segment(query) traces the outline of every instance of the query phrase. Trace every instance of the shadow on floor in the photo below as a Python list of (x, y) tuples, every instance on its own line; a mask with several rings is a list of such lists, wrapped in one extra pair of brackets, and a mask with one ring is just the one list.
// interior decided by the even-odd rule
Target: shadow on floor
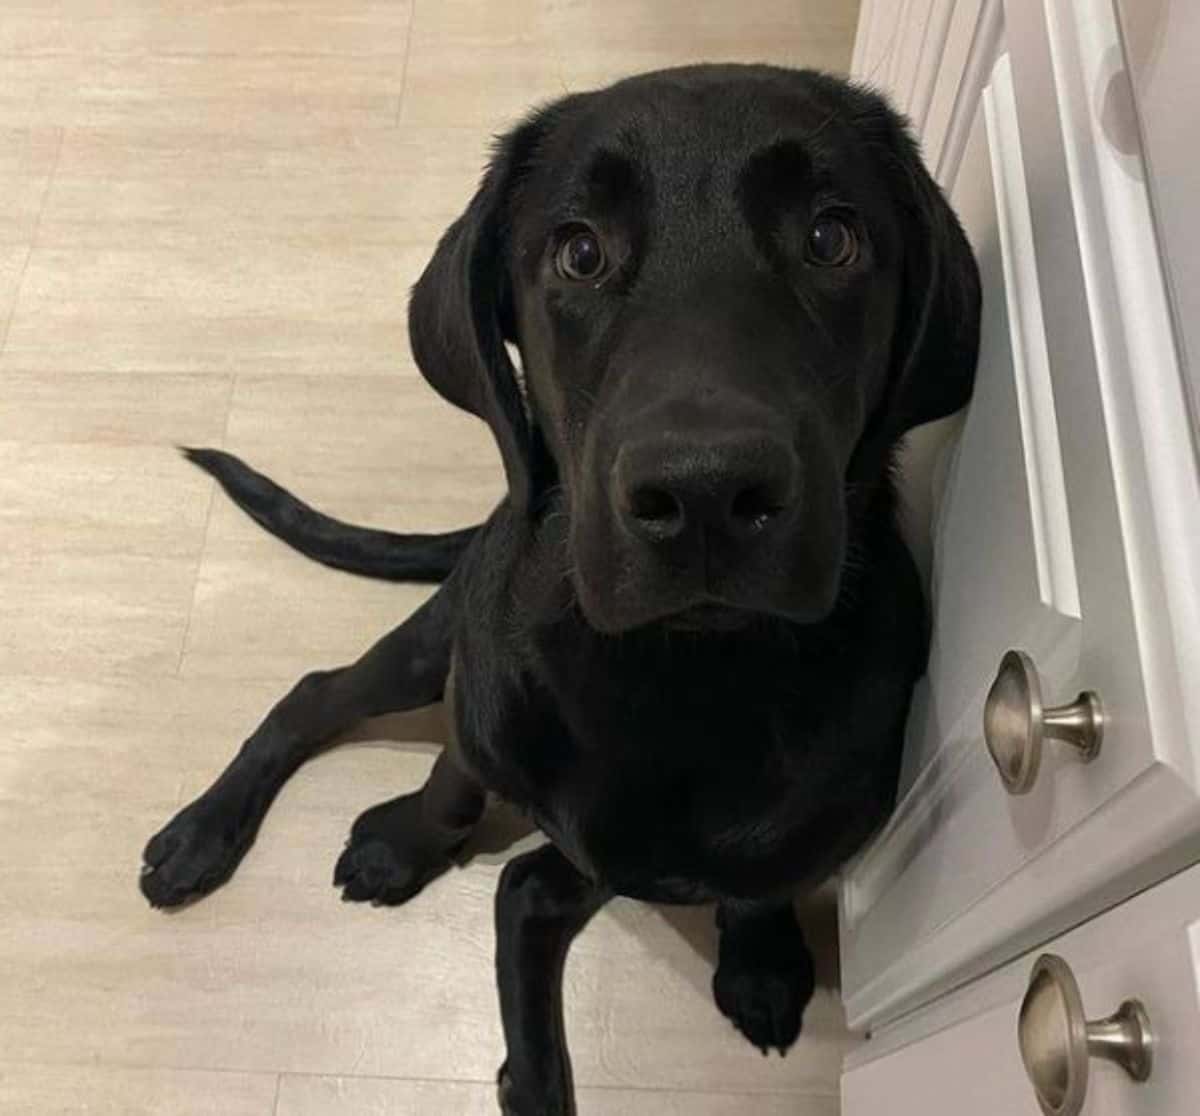
[[(817, 987), (836, 992), (840, 986), (840, 974), (836, 890), (827, 886), (808, 896), (797, 898), (795, 905), (800, 923), (815, 963)], [(718, 956), (718, 937), (713, 904), (697, 906), (651, 905), (654, 916), (672, 929), (705, 964), (696, 968), (680, 961), (677, 950), (664, 950), (668, 960), (683, 972), (685, 976), (707, 989)], [(632, 926), (643, 919), (617, 908), (615, 918)]]

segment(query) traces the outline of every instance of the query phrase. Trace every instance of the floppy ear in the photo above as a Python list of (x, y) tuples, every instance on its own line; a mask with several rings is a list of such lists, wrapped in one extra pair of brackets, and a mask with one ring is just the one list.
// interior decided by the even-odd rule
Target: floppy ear
[(409, 338), (417, 366), (429, 383), (448, 401), (482, 418), (491, 428), (502, 456), (511, 501), (518, 509), (528, 509), (534, 497), (538, 437), (529, 418), (505, 342), (516, 341), (506, 239), (508, 202), (547, 127), (548, 113), (542, 111), (501, 139), (469, 208), (448, 228), (412, 293), (409, 305)]
[(980, 286), (976, 261), (959, 222), (937, 184), (932, 180), (903, 121), (889, 109), (882, 109), (883, 139), (880, 148), (891, 190), (900, 215), (903, 240), (902, 289), (893, 346), (889, 388), (883, 409), (889, 437), (895, 440), (910, 428), (954, 413), (969, 401), (973, 388), (979, 340)]

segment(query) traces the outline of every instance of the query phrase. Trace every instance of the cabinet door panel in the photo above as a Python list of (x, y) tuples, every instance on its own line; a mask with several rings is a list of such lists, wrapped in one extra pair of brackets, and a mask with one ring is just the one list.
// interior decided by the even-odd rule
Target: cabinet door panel
[(1116, 0), (1129, 62), (1129, 81), (1136, 101), (1135, 112), (1123, 100), (1119, 83), (1108, 96), (1112, 110), (1110, 120), (1131, 127), (1139, 125), (1162, 251), (1173, 296), (1176, 329), (1191, 386), (1193, 428), (1200, 428), (1200, 226), (1195, 219), (1195, 198), (1200, 195), (1200, 161), (1195, 156), (1200, 137), (1200, 68), (1194, 63), (1200, 43), (1200, 5), (1191, 0)]
[[(1155, 1040), (1154, 1063), (1149, 1082), (1136, 1084), (1114, 1065), (1091, 1062), (1085, 1111), (1090, 1116), (1192, 1116), (1200, 1089), (1200, 986), (1200, 867), (1172, 879), (1046, 946), (1072, 968), (1088, 1019), (1104, 1018), (1128, 997), (1140, 1000), (1148, 1015)], [(1020, 1057), (1017, 1036), (1018, 1011), (1039, 949), (864, 1044), (850, 1056), (843, 1082), (843, 1116), (954, 1116), (966, 1110), (981, 1116), (1037, 1116), (1040, 1111)]]

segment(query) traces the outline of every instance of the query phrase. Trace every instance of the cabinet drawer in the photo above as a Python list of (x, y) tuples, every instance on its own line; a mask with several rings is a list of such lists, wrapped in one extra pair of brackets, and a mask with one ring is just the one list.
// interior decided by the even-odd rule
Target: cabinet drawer
[[(1122, 47), (1111, 0), (1008, 0), (996, 42), (1000, 53), (974, 112), (951, 196), (979, 258), (984, 294), (977, 390), (949, 465), (934, 532), (933, 644), (927, 680), (919, 687), (908, 734), (902, 799), (888, 830), (845, 876), (842, 889), (843, 993), (851, 1026), (876, 1028), (1102, 910), (1196, 858), (1200, 836), (1200, 562), (1200, 498), (1194, 442), (1136, 134), (1113, 128), (1105, 114), (1121, 84)], [(1008, 647), (1028, 652), (1041, 675), (1045, 705), (1067, 703), (1082, 691), (1097, 691), (1104, 708), (1103, 745), (1093, 763), (1081, 764), (1065, 746), (1047, 742), (1039, 779), (1023, 797), (1008, 795), (988, 755), (982, 714), (990, 684)]]
[[(1045, 946), (1068, 964), (1077, 982), (1088, 1020), (1109, 1016), (1127, 998), (1142, 1002), (1153, 1034), (1153, 1063), (1148, 1081), (1137, 1085), (1116, 1065), (1092, 1059), (1088, 1068), (1085, 1116), (1193, 1116), (1200, 1090), (1200, 866), (1171, 879)], [(1017, 1027), (1019, 1011), (1039, 949), (879, 1034), (851, 1054), (843, 1080), (843, 1116), (955, 1116), (967, 1110), (975, 1116), (1039, 1116), (1040, 1110), (1020, 1055)]]

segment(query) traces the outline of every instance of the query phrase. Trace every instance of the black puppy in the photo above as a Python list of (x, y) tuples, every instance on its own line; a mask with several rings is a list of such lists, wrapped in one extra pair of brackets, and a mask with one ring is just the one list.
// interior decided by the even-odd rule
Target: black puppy
[[(212, 450), (191, 453), (263, 525), (320, 560), (377, 576), (447, 579), (420, 610), (348, 668), (307, 675), (269, 715), (214, 785), (149, 842), (140, 886), (154, 905), (172, 906), (208, 892), (229, 877), (286, 777), (334, 735), (363, 718), (447, 699), (454, 736), (423, 789), (373, 808), (357, 821), (334, 878), (350, 899), (401, 903), (449, 866), (493, 792), (529, 810), (551, 843), (507, 864), (496, 899), (497, 971), (508, 1057), (500, 1079), (503, 1111), (528, 1116), (574, 1111), (560, 1000), (560, 975), (570, 941), (610, 895), (689, 904), (715, 900), (721, 934), (716, 1003), (757, 1046), (786, 1048), (798, 1035), (813, 968), (790, 902), (796, 890), (823, 881), (883, 822), (893, 803), (909, 692), (925, 661), (926, 617), (917, 573), (896, 529), (891, 457), (905, 430), (963, 407), (971, 394), (980, 298), (974, 261), (960, 228), (898, 119), (877, 96), (824, 75), (766, 67), (704, 66), (649, 74), (545, 107), (502, 139), (474, 200), (444, 237), (411, 297), (410, 334), (419, 369), (446, 399), (488, 421), (502, 450), (510, 494), (484, 526), (446, 536), (396, 536), (349, 527), (315, 513), (232, 457)], [(518, 347), (523, 371), (514, 371), (505, 342)]]

